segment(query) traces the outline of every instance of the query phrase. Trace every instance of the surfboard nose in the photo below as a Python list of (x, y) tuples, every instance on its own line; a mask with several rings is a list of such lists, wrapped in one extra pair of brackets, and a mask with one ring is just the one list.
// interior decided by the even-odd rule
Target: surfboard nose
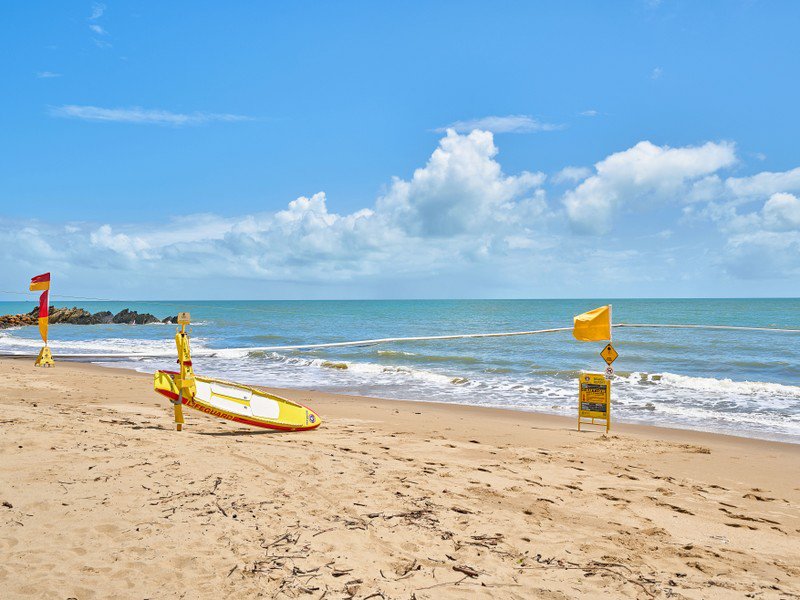
[(322, 423), (322, 419), (320, 417), (316, 412), (312, 410), (307, 408), (306, 423), (307, 421), (308, 428), (314, 428), (318, 427)]

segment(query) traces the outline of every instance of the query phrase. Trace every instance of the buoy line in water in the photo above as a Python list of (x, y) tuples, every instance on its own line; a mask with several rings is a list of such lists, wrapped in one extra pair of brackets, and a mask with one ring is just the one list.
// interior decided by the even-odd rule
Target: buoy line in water
[(669, 328), (692, 329), (731, 330), (761, 331), (774, 332), (800, 333), (800, 329), (759, 327), (743, 326), (715, 325), (679, 324), (644, 324), (621, 323), (617, 324), (613, 324), (612, 327), (629, 328)]
[[(573, 327), (563, 327), (528, 331), (481, 333), (407, 337), (385, 338), (341, 342), (284, 346), (256, 347), (248, 349), (254, 351), (297, 350), (357, 346), (366, 346), (384, 343), (412, 341), (426, 341), (460, 339), (506, 337), (530, 335), (567, 331), (571, 331)], [(800, 329), (767, 328), (759, 327), (713, 325), (631, 324), (621, 323), (619, 324), (612, 324), (612, 328), (622, 327), (633, 328), (690, 328), (707, 329), (769, 331), (777, 332), (800, 333)]]
[[(315, 349), (369, 346), (386, 343), (491, 338), (522, 336), (571, 331), (573, 327), (562, 327), (525, 331), (477, 333), (426, 336), (396, 337), (325, 343), (241, 348), (247, 351), (256, 352), (289, 350), (310, 350)], [(676, 324), (651, 324), (619, 323), (612, 324), (612, 328), (698, 329), (717, 330), (750, 331), (785, 333), (800, 333), (800, 329), (720, 325)], [(105, 354), (57, 354), (59, 358), (67, 359), (130, 358), (156, 358), (170, 356), (164, 353), (155, 354), (149, 353), (109, 353)], [(33, 354), (1, 353), (0, 357), (37, 357)], [(221, 357), (211, 350), (209, 354), (201, 353), (200, 356), (215, 357)]]

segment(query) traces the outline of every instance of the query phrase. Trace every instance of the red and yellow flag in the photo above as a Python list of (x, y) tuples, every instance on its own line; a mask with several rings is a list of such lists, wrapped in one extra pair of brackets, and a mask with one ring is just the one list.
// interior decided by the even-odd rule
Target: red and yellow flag
[(43, 340), (47, 345), (48, 330), (49, 304), (50, 272), (44, 274), (38, 275), (31, 279), (30, 288), (31, 291), (43, 290), (39, 300), (39, 305), (38, 324), (40, 333)]
[(576, 339), (582, 341), (602, 341), (611, 339), (611, 313), (610, 306), (603, 306), (593, 310), (583, 313), (574, 317), (574, 323), (573, 334)]
[(50, 272), (33, 277), (31, 280), (30, 287), (30, 291), (49, 290), (50, 286)]

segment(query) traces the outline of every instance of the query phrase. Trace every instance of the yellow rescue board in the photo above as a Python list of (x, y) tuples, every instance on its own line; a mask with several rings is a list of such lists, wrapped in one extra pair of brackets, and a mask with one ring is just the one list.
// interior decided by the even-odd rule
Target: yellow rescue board
[(244, 385), (205, 377), (195, 376), (196, 393), (190, 398), (182, 397), (174, 378), (180, 373), (169, 371), (157, 371), (154, 376), (154, 386), (156, 391), (176, 403), (180, 398), (181, 404), (213, 416), (257, 427), (288, 431), (294, 431), (314, 429), (321, 424), (321, 419), (313, 410), (290, 400)]

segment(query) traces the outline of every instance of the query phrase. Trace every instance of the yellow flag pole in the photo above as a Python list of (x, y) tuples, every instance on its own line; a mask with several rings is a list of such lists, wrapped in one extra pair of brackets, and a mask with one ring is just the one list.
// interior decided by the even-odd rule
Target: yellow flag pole
[(186, 326), (190, 323), (190, 313), (179, 313), (178, 318), (178, 322), (181, 327), (176, 334), (175, 339), (180, 369), (179, 375), (174, 379), (179, 389), (179, 395), (178, 399), (173, 401), (174, 411), (174, 417), (177, 431), (181, 431), (184, 423), (182, 407), (184, 398), (193, 399), (196, 392), (196, 387), (191, 358), (189, 340), (186, 330)]
[(50, 273), (38, 276), (34, 277), (31, 281), (30, 290), (43, 290), (40, 296), (39, 303), (38, 326), (44, 345), (39, 354), (34, 364), (36, 366), (51, 367), (55, 366), (51, 351), (48, 345), (49, 305)]
[[(607, 403), (606, 426), (606, 434), (608, 434), (610, 430), (611, 414), (611, 377), (613, 374), (613, 368), (609, 363), (608, 368), (612, 370), (611, 375), (606, 371), (607, 389)], [(613, 305), (609, 303), (609, 345), (612, 345), (613, 341)]]
[(182, 408), (182, 391), (176, 401), (173, 401), (174, 411), (174, 417), (177, 431), (182, 431), (182, 427), (184, 423), (183, 413)]

